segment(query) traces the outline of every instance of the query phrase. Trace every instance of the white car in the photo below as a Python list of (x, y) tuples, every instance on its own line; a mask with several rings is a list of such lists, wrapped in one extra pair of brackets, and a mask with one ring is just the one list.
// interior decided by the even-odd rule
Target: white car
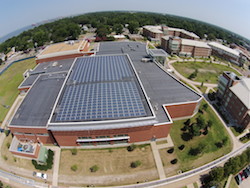
[(46, 180), (47, 180), (47, 176), (48, 178), (47, 174), (42, 173), (38, 172), (33, 172), (33, 176)]

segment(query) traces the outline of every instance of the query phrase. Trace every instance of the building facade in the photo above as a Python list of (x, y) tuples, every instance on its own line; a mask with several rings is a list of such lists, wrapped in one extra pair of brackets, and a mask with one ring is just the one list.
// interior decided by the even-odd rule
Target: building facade
[(226, 111), (229, 113), (234, 123), (242, 127), (243, 128), (249, 128), (250, 126), (250, 105), (249, 101), (250, 97), (250, 79), (248, 78), (241, 78), (231, 72), (224, 72), (219, 78), (217, 95)]
[(180, 56), (189, 57), (209, 57), (211, 54), (211, 49), (205, 42), (192, 40), (188, 39), (184, 39), (177, 37), (170, 37), (166, 36), (168, 37), (162, 37), (161, 40), (161, 47), (170, 54), (173, 55), (175, 54)]

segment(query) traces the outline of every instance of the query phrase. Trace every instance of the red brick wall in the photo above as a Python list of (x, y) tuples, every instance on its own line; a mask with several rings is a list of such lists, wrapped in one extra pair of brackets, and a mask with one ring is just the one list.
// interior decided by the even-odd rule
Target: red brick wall
[(56, 61), (66, 59), (74, 58), (78, 57), (81, 57), (85, 54), (81, 53), (79, 53), (75, 54), (65, 55), (53, 57), (41, 59), (36, 59), (36, 62), (37, 64), (40, 63), (54, 61)]
[(196, 106), (200, 104), (196, 103), (186, 103), (188, 104), (184, 104), (170, 105), (166, 106), (166, 108), (169, 113), (172, 119), (173, 118), (179, 118), (183, 117), (192, 116), (194, 113)]
[[(43, 143), (44, 144), (49, 144), (53, 143), (52, 139), (51, 138), (50, 133), (48, 132), (46, 128), (25, 128), (9, 127), (10, 131), (19, 139), (25, 139), (34, 140), (32, 141), (36, 142), (38, 141)], [(48, 136), (39, 135), (39, 133), (42, 134), (49, 134)], [(31, 133), (32, 135), (27, 134), (27, 133)]]
[(166, 137), (169, 133), (171, 125), (161, 125), (159, 126), (148, 126), (129, 128), (118, 129), (104, 130), (84, 131), (77, 131), (65, 132), (53, 131), (53, 134), (55, 138), (60, 146), (77, 146), (76, 140), (80, 137), (85, 137), (83, 136), (89, 137), (96, 138), (96, 136), (108, 136), (113, 137), (114, 135), (121, 134), (128, 134), (130, 137), (130, 143), (144, 141), (148, 141), (153, 138), (153, 137), (158, 138)]

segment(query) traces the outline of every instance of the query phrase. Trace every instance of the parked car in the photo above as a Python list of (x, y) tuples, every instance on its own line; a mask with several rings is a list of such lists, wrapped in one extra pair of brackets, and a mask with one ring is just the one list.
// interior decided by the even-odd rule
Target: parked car
[(241, 184), (242, 180), (240, 175), (239, 174), (235, 176), (236, 183), (239, 185)]
[(47, 174), (42, 173), (38, 172), (33, 172), (33, 176), (46, 180), (47, 180), (47, 176), (48, 178)]
[(239, 174), (240, 174), (242, 182), (245, 178), (246, 178), (242, 170)]
[(246, 179), (247, 177), (248, 179), (249, 173), (246, 169), (245, 169), (244, 168), (243, 173)]

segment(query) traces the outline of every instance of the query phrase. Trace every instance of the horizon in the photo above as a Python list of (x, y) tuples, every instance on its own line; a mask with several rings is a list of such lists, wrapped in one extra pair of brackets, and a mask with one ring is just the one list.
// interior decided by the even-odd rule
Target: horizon
[[(66, 0), (55, 0), (52, 2), (45, 0), (42, 2), (34, 2), (30, 0), (26, 0), (25, 3), (17, 1), (15, 2), (16, 6), (12, 6), (13, 2), (5, 1), (0, 8), (0, 24), (1, 22), (0, 38), (4, 37), (9, 34), (23, 28), (33, 24), (55, 19), (57, 18), (74, 16), (94, 12), (130, 11), (133, 12), (149, 12), (153, 13), (166, 14), (188, 18), (203, 22), (225, 29), (250, 40), (250, 23), (242, 21), (250, 16), (250, 12), (246, 9), (250, 6), (250, 2), (244, 0), (240, 0), (236, 2), (233, 0), (223, 0), (218, 2), (214, 0), (208, 1), (201, 1), (191, 0), (187, 2), (184, 0), (179, 0), (175, 2), (160, 0), (153, 1), (145, 0), (147, 1), (137, 0), (136, 2), (129, 0), (125, 2), (121, 1), (119, 2), (112, 0), (106, 0), (101, 2), (97, 0), (88, 0), (84, 2), (80, 0), (74, 0), (70, 2)], [(9, 14), (9, 12), (15, 12), (15, 14)], [(8, 18), (4, 15), (8, 13)], [(57, 6), (59, 2), (61, 6)], [(133, 9), (137, 6), (137, 10)]]

